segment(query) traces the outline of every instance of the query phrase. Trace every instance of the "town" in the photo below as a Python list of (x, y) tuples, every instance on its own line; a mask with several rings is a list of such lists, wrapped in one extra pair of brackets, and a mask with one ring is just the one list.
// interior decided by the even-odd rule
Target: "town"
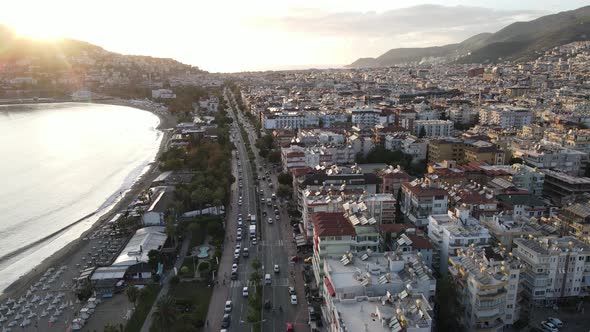
[[(0, 322), (4, 327), (38, 328), (31, 320), (74, 330), (135, 331), (408, 331), (581, 331), (590, 329), (590, 321), (584, 318), (590, 284), (590, 41), (577, 41), (540, 52), (534, 60), (491, 64), (417, 63), (387, 67), (214, 74), (173, 62), (164, 66), (147, 59), (111, 56), (103, 68), (42, 80), (26, 75), (34, 61), (19, 62), (1, 73), (5, 99), (15, 103), (36, 100), (100, 101), (121, 98), (157, 113), (167, 125), (161, 151), (153, 168), (120, 211), (91, 231), (64, 263), (42, 272), (19, 296), (1, 301)], [(95, 58), (108, 56), (100, 49), (91, 55), (78, 55), (69, 61), (95, 66)], [(129, 84), (142, 89), (118, 90)], [(85, 83), (63, 80), (69, 75)]]

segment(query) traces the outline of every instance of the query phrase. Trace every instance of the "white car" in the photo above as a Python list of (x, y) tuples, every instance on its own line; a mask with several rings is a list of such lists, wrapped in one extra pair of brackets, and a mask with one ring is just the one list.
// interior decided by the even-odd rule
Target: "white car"
[(549, 322), (555, 326), (555, 327), (559, 328), (563, 327), (563, 323), (560, 319), (553, 317), (548, 317), (547, 320)]
[(297, 297), (297, 296), (293, 294), (290, 298), (291, 304), (296, 305), (298, 304)]
[(232, 301), (229, 301), (229, 300), (225, 302), (224, 312), (226, 313), (230, 313), (232, 309)]
[(242, 240), (242, 236), (240, 232), (238, 235), (237, 233), (236, 239), (237, 241), (241, 241)]
[(271, 224), (273, 223), (273, 218), (271, 217), (268, 218), (268, 223)]
[(275, 273), (279, 273), (280, 271), (279, 265), (277, 264), (275, 264), (274, 267), (274, 271)]
[(240, 250), (241, 248), (241, 244), (239, 243), (237, 243), (235, 247), (236, 250)]
[(236, 272), (237, 274), (238, 269), (238, 265), (234, 263), (232, 266), (232, 273)]
[(243, 289), (242, 293), (243, 297), (248, 297), (249, 294), (248, 287), (243, 287)]
[(242, 200), (239, 200), (238, 202), (238, 206), (239, 204), (241, 207), (242, 203)]

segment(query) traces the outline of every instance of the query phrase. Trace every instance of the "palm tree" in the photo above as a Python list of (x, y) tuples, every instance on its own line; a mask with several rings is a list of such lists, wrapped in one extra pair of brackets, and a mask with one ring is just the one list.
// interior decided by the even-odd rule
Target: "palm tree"
[(159, 329), (163, 331), (170, 327), (176, 320), (177, 317), (176, 304), (173, 298), (166, 296), (158, 301), (156, 310), (154, 311), (153, 316), (154, 322)]
[(123, 332), (124, 330), (124, 329), (122, 324), (118, 325), (119, 326), (109, 323), (104, 328), (103, 332)]

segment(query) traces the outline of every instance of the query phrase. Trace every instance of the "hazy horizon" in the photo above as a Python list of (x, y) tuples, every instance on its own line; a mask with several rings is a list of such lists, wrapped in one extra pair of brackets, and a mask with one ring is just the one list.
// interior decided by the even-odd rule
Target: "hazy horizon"
[(528, 21), (545, 15), (578, 8), (588, 4), (580, 0), (560, 1), (536, 1), (528, 0), (516, 2), (504, 0), (494, 2), (437, 0), (431, 1), (397, 1), (393, 3), (383, 0), (371, 0), (360, 2), (345, 0), (336, 4), (331, 1), (289, 0), (278, 3), (268, 0), (247, 1), (224, 0), (213, 3), (185, 3), (175, 0), (165, 3), (130, 1), (121, 3), (107, 0), (89, 12), (85, 5), (69, 0), (58, 0), (50, 2), (24, 0), (6, 6), (0, 14), (0, 23), (8, 25), (21, 35), (37, 38), (73, 38), (94, 44), (113, 52), (171, 58), (213, 72), (230, 72), (343, 67), (362, 57), (376, 57), (392, 48), (437, 46), (461, 41), (478, 33), (496, 31), (516, 21)]

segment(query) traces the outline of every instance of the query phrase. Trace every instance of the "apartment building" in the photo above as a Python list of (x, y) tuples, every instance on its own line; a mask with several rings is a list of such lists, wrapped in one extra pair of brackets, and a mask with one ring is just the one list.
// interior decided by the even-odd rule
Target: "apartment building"
[(438, 186), (428, 185), (417, 180), (414, 181), (402, 184), (402, 195), (401, 210), (411, 223), (412, 223), (418, 227), (425, 227), (428, 223), (428, 216), (434, 214), (442, 214), (447, 212), (448, 202), (448, 192)]
[(401, 188), (402, 184), (411, 181), (412, 177), (402, 170), (398, 165), (397, 167), (389, 166), (386, 168), (377, 172), (377, 176), (381, 179), (380, 193), (389, 193), (394, 195), (394, 197), (397, 197), (398, 192)]
[(520, 308), (518, 301), (519, 282), (521, 278), (520, 271), (520, 263), (516, 259), (504, 254), (500, 249), (488, 247), (469, 247), (457, 251), (457, 256), (449, 258), (450, 267), (448, 267), (449, 273), (456, 287), (459, 304), (464, 309), (459, 321), (466, 331), (503, 331), (505, 327), (510, 325), (519, 319)]
[(479, 122), (481, 125), (494, 126), (498, 126), (502, 128), (521, 128), (521, 127), (532, 123), (534, 116), (533, 112), (528, 109), (504, 105), (502, 106), (490, 106), (482, 109), (479, 113)]
[(564, 148), (556, 145), (537, 144), (533, 146), (513, 146), (513, 152), (514, 156), (522, 158), (527, 165), (541, 169), (550, 169), (567, 173), (567, 174), (575, 176), (583, 176), (585, 163), (588, 158), (588, 154), (584, 152)]
[(353, 125), (358, 127), (362, 129), (363, 128), (372, 128), (376, 125), (380, 123), (380, 118), (381, 110), (368, 107), (356, 107), (348, 110), (351, 115), (351, 120)]
[(424, 332), (431, 331), (433, 322), (433, 312), (430, 303), (436, 292), (436, 282), (426, 266), (420, 261), (419, 257), (413, 257), (410, 261), (406, 261), (400, 256), (392, 252), (385, 253), (372, 253), (346, 254), (336, 258), (326, 258), (324, 263), (323, 294), (325, 301), (324, 314), (327, 324), (327, 330), (332, 332), (355, 331), (381, 331), (385, 332), (400, 331)]
[(590, 192), (590, 178), (574, 176), (561, 172), (545, 169), (540, 171), (545, 175), (543, 190), (545, 196), (549, 197), (554, 204), (565, 205), (573, 202), (585, 194)]
[(513, 255), (517, 257), (523, 265), (523, 271), (521, 275), (523, 295), (532, 305), (543, 305), (555, 303), (570, 298), (577, 298), (588, 294), (590, 283), (590, 246), (572, 236), (565, 237), (519, 238), (514, 240), (515, 247), (512, 251)]
[(445, 160), (450, 160), (459, 161), (463, 160), (464, 156), (464, 145), (463, 140), (454, 138), (447, 138), (443, 139), (438, 139), (430, 140), (428, 144), (428, 155), (427, 153), (429, 163), (439, 163)]
[(488, 230), (480, 224), (478, 220), (469, 215), (469, 210), (465, 207), (458, 207), (454, 213), (450, 211), (445, 214), (433, 214), (428, 217), (428, 237), (434, 248), (433, 255), (433, 269), (442, 275), (446, 275), (448, 266), (449, 257), (456, 255), (456, 250), (470, 246), (488, 246), (491, 237)]
[(448, 137), (453, 135), (454, 125), (453, 121), (447, 120), (415, 120), (413, 124), (413, 134), (417, 136), (424, 134), (424, 137)]
[(563, 208), (555, 215), (555, 219), (561, 223), (568, 233), (586, 243), (590, 243), (590, 202), (587, 201), (583, 203), (576, 203)]

